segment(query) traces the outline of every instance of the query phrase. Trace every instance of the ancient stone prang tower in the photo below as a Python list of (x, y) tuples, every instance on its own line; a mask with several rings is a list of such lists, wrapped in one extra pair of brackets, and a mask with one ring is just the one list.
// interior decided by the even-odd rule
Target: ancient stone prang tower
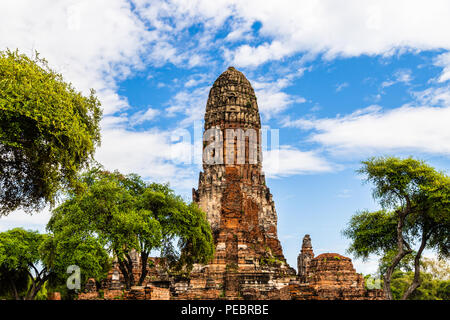
[[(303, 238), (301, 251), (298, 257), (298, 274), (286, 262), (277, 234), (277, 215), (270, 191), (266, 184), (262, 168), (260, 121), (257, 100), (252, 86), (242, 73), (231, 66), (218, 77), (211, 88), (206, 106), (203, 151), (203, 171), (199, 176), (198, 189), (193, 189), (193, 199), (205, 213), (212, 229), (215, 243), (215, 256), (208, 265), (195, 265), (190, 275), (169, 274), (165, 266), (164, 258), (153, 258), (143, 285), (124, 292), (124, 280), (117, 265), (114, 265), (102, 287), (105, 297), (123, 296), (127, 299), (278, 299), (291, 300), (344, 299), (382, 299), (382, 290), (366, 290), (362, 276), (356, 272), (350, 259), (335, 253), (322, 253), (315, 258), (309, 234)], [(80, 295), (80, 299), (97, 299), (99, 295), (96, 288)], [(136, 279), (140, 276), (139, 259), (135, 260)]]
[(277, 236), (277, 216), (271, 193), (265, 182), (265, 177), (262, 171), (261, 142), (260, 130), (261, 126), (256, 96), (251, 84), (242, 73), (231, 67), (218, 77), (211, 88), (206, 106), (204, 140), (214, 137), (216, 148), (209, 150), (207, 140), (204, 144), (203, 173), (200, 173), (198, 190), (193, 190), (193, 198), (206, 213), (214, 234), (216, 243), (216, 256), (214, 262), (218, 272), (233, 267), (240, 271), (253, 270), (267, 260), (286, 266), (281, 246)]
[[(263, 272), (265, 278), (271, 273), (296, 273), (286, 263), (277, 234), (277, 215), (270, 191), (266, 184), (262, 169), (260, 119), (255, 93), (250, 83), (243, 74), (231, 66), (218, 77), (211, 88), (206, 106), (203, 163), (203, 171), (200, 175), (198, 189), (193, 191), (193, 199), (206, 213), (214, 234), (216, 252), (214, 260), (208, 267), (208, 271), (218, 274), (235, 272), (256, 274)], [(214, 142), (215, 148), (210, 148), (208, 139)]]
[(307, 276), (309, 269), (309, 265), (314, 256), (313, 248), (312, 247), (310, 235), (305, 235), (303, 239), (301, 251), (299, 255), (298, 254), (297, 264), (299, 279), (302, 282), (307, 282)]

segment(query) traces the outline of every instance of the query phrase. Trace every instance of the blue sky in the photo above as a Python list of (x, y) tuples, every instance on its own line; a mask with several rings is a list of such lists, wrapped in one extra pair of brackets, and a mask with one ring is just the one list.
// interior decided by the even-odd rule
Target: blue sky
[[(378, 208), (372, 198), (370, 185), (364, 185), (355, 172), (363, 159), (380, 155), (415, 156), (448, 173), (450, 162), (450, 3), (446, 1), (334, 1), (150, 1), (102, 0), (86, 1), (19, 0), (0, 3), (0, 50), (17, 48), (28, 55), (36, 50), (81, 91), (96, 90), (104, 109), (102, 125), (102, 144), (95, 157), (109, 169), (117, 169), (125, 173), (136, 172), (150, 181), (169, 182), (176, 191), (190, 201), (192, 187), (196, 187), (200, 165), (185, 162), (193, 149), (194, 124), (201, 125), (209, 89), (216, 78), (229, 66), (234, 66), (246, 75), (256, 91), (263, 126), (279, 131), (280, 155), (278, 169), (274, 165), (275, 154), (269, 149), (265, 155), (264, 170), (276, 204), (279, 236), (289, 263), (295, 267), (302, 237), (309, 232), (316, 253), (333, 252), (344, 254), (349, 242), (340, 235), (350, 216), (359, 210)], [(31, 216), (16, 212), (0, 220), (0, 231), (17, 226), (43, 230), (49, 215), (48, 209)], [(376, 259), (366, 263), (354, 261), (358, 272), (375, 272)], [(185, 132), (190, 132), (191, 140), (172, 140)]]

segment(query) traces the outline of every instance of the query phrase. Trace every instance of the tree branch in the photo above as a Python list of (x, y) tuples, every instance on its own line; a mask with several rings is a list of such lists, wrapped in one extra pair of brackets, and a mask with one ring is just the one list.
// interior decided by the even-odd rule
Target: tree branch
[(146, 252), (142, 252), (141, 255), (141, 274), (139, 280), (138, 285), (142, 285), (146, 277), (148, 272), (147, 267), (147, 263), (149, 254)]
[(418, 251), (415, 257), (414, 268), (414, 278), (412, 282), (408, 288), (405, 292), (402, 297), (402, 300), (407, 300), (412, 293), (419, 287), (421, 282), (420, 275), (420, 261), (422, 253), (430, 236), (431, 236), (431, 231), (427, 233), (426, 231), (423, 231), (422, 235), (421, 244)]
[(16, 300), (19, 300), (20, 298), (18, 293), (17, 290), (16, 286), (11, 277), (9, 279), (14, 295)]
[[(403, 229), (405, 218), (409, 214), (411, 206), (410, 205), (409, 199), (406, 195), (407, 205), (399, 214), (399, 220), (397, 224), (397, 243), (398, 253), (394, 258), (390, 266), (388, 267), (384, 276), (384, 291), (386, 299), (391, 300), (393, 299), (391, 288), (391, 281), (393, 272), (401, 260), (408, 254), (412, 252), (409, 246), (405, 241), (403, 237)], [(405, 251), (405, 244), (408, 249)]]
[[(34, 289), (36, 285), (36, 284), (35, 280), (33, 276), (29, 270), (27, 270), (27, 272), (30, 277), (32, 282), (32, 286), (28, 289), (26, 294), (24, 298), (24, 300), (30, 300), (30, 295), (31, 293)], [(31, 265), (33, 268), (35, 267), (31, 264)]]

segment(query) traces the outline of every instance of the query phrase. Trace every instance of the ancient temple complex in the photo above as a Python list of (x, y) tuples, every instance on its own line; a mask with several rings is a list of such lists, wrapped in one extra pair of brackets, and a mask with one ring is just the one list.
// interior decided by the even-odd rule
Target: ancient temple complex
[[(256, 95), (250, 83), (240, 71), (230, 67), (218, 77), (211, 88), (206, 106), (203, 151), (203, 171), (199, 176), (198, 188), (193, 190), (193, 199), (206, 214), (212, 229), (215, 243), (215, 257), (208, 265), (195, 265), (189, 277), (179, 278), (168, 276), (155, 258), (143, 287), (134, 287), (125, 292), (120, 272), (115, 267), (102, 285), (105, 298), (121, 295), (129, 299), (292, 299), (296, 300), (327, 299), (382, 299), (382, 290), (366, 290), (362, 275), (356, 273), (350, 259), (336, 253), (327, 253), (314, 256), (310, 235), (304, 236), (296, 270), (287, 265), (277, 233), (277, 215), (274, 202), (262, 171), (261, 126)], [(97, 288), (91, 288), (80, 296), (81, 300), (98, 298)], [(135, 259), (136, 270), (140, 270), (139, 259)]]

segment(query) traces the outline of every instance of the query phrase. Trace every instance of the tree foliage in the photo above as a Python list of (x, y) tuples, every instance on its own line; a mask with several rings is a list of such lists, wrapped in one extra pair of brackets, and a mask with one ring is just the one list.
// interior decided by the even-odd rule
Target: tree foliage
[(67, 277), (67, 268), (71, 265), (78, 265), (81, 269), (81, 280), (85, 280), (89, 277), (100, 279), (106, 276), (109, 266), (109, 257), (95, 238), (81, 239), (67, 234), (67, 238), (56, 238), (52, 235), (40, 234), (35, 231), (27, 231), (20, 228), (16, 228), (0, 233), (0, 282), (2, 289), (1, 294), (5, 295), (9, 294), (15, 299), (33, 300), (50, 280), (55, 284), (65, 284)]
[(354, 254), (357, 258), (361, 258), (365, 260), (372, 254), (382, 255), (387, 252), (396, 245), (396, 231), (397, 221), (394, 213), (381, 210), (372, 212), (365, 210), (352, 216), (343, 234), (352, 240), (348, 251)]
[[(381, 157), (364, 161), (359, 173), (366, 175), (367, 181), (374, 184), (373, 197), (379, 201), (383, 209), (375, 212), (363, 211), (353, 216), (343, 233), (352, 240), (349, 251), (359, 257), (366, 258), (371, 254), (383, 255), (382, 261), (384, 276), (384, 289), (387, 299), (392, 299), (391, 280), (394, 272), (408, 259), (414, 258), (414, 277), (402, 298), (407, 299), (420, 285), (420, 264), (423, 251), (427, 248), (434, 250), (442, 257), (448, 257), (450, 245), (450, 178), (444, 174), (437, 171), (423, 162), (411, 158), (403, 159), (392, 157), (385, 158)], [(415, 251), (414, 245), (418, 246)]]
[[(435, 278), (432, 274), (425, 272), (421, 272), (421, 285), (407, 298), (410, 300), (450, 300), (450, 280)], [(410, 285), (414, 280), (414, 271), (406, 271), (396, 270), (393, 275), (391, 285), (394, 300), (398, 300), (403, 298), (404, 294), (408, 289)]]
[(9, 50), (0, 52), (0, 215), (5, 215), (19, 207), (29, 211), (39, 209), (46, 203), (53, 204), (56, 196), (62, 188), (75, 186), (77, 172), (92, 158), (95, 148), (100, 143), (100, 132), (99, 123), (101, 116), (100, 104), (92, 89), (88, 97), (75, 90), (71, 84), (64, 81), (61, 75), (50, 69), (46, 61), (37, 55), (33, 58)]
[[(17, 228), (0, 234), (0, 269), (2, 272), (2, 278), (9, 278), (10, 282), (10, 286), (16, 299), (20, 299), (19, 294), (20, 289), (16, 287), (15, 280), (19, 283), (24, 281), (22, 275), (26, 274), (31, 279), (32, 284), (22, 298), (25, 299), (33, 299), (44, 283), (48, 280), (49, 273), (46, 267), (39, 270), (39, 263), (42, 259), (41, 253), (39, 248), (46, 236), (42, 235), (37, 232), (27, 231)], [(17, 279), (13, 279), (15, 275)]]
[(421, 263), (422, 269), (427, 273), (431, 275), (433, 279), (448, 280), (450, 280), (450, 261), (449, 261), (445, 259), (436, 259), (424, 258)]
[[(93, 169), (84, 175), (81, 179), (86, 189), (83, 193), (71, 194), (68, 199), (53, 211), (53, 215), (48, 224), (48, 229), (56, 235), (63, 237), (69, 234), (76, 234), (79, 238), (90, 237), (95, 237), (103, 243), (108, 252), (116, 257), (119, 268), (128, 288), (136, 283), (142, 284), (147, 274), (148, 259), (152, 250), (160, 250), (163, 257), (167, 258), (171, 267), (180, 269), (187, 266), (188, 270), (196, 262), (206, 262), (212, 258), (214, 248), (210, 228), (203, 212), (198, 209), (195, 204), (188, 205), (166, 185), (144, 182), (136, 175), (123, 175), (117, 172), (109, 172)], [(135, 252), (139, 254), (142, 269), (140, 279), (134, 279), (134, 273), (133, 256)]]

